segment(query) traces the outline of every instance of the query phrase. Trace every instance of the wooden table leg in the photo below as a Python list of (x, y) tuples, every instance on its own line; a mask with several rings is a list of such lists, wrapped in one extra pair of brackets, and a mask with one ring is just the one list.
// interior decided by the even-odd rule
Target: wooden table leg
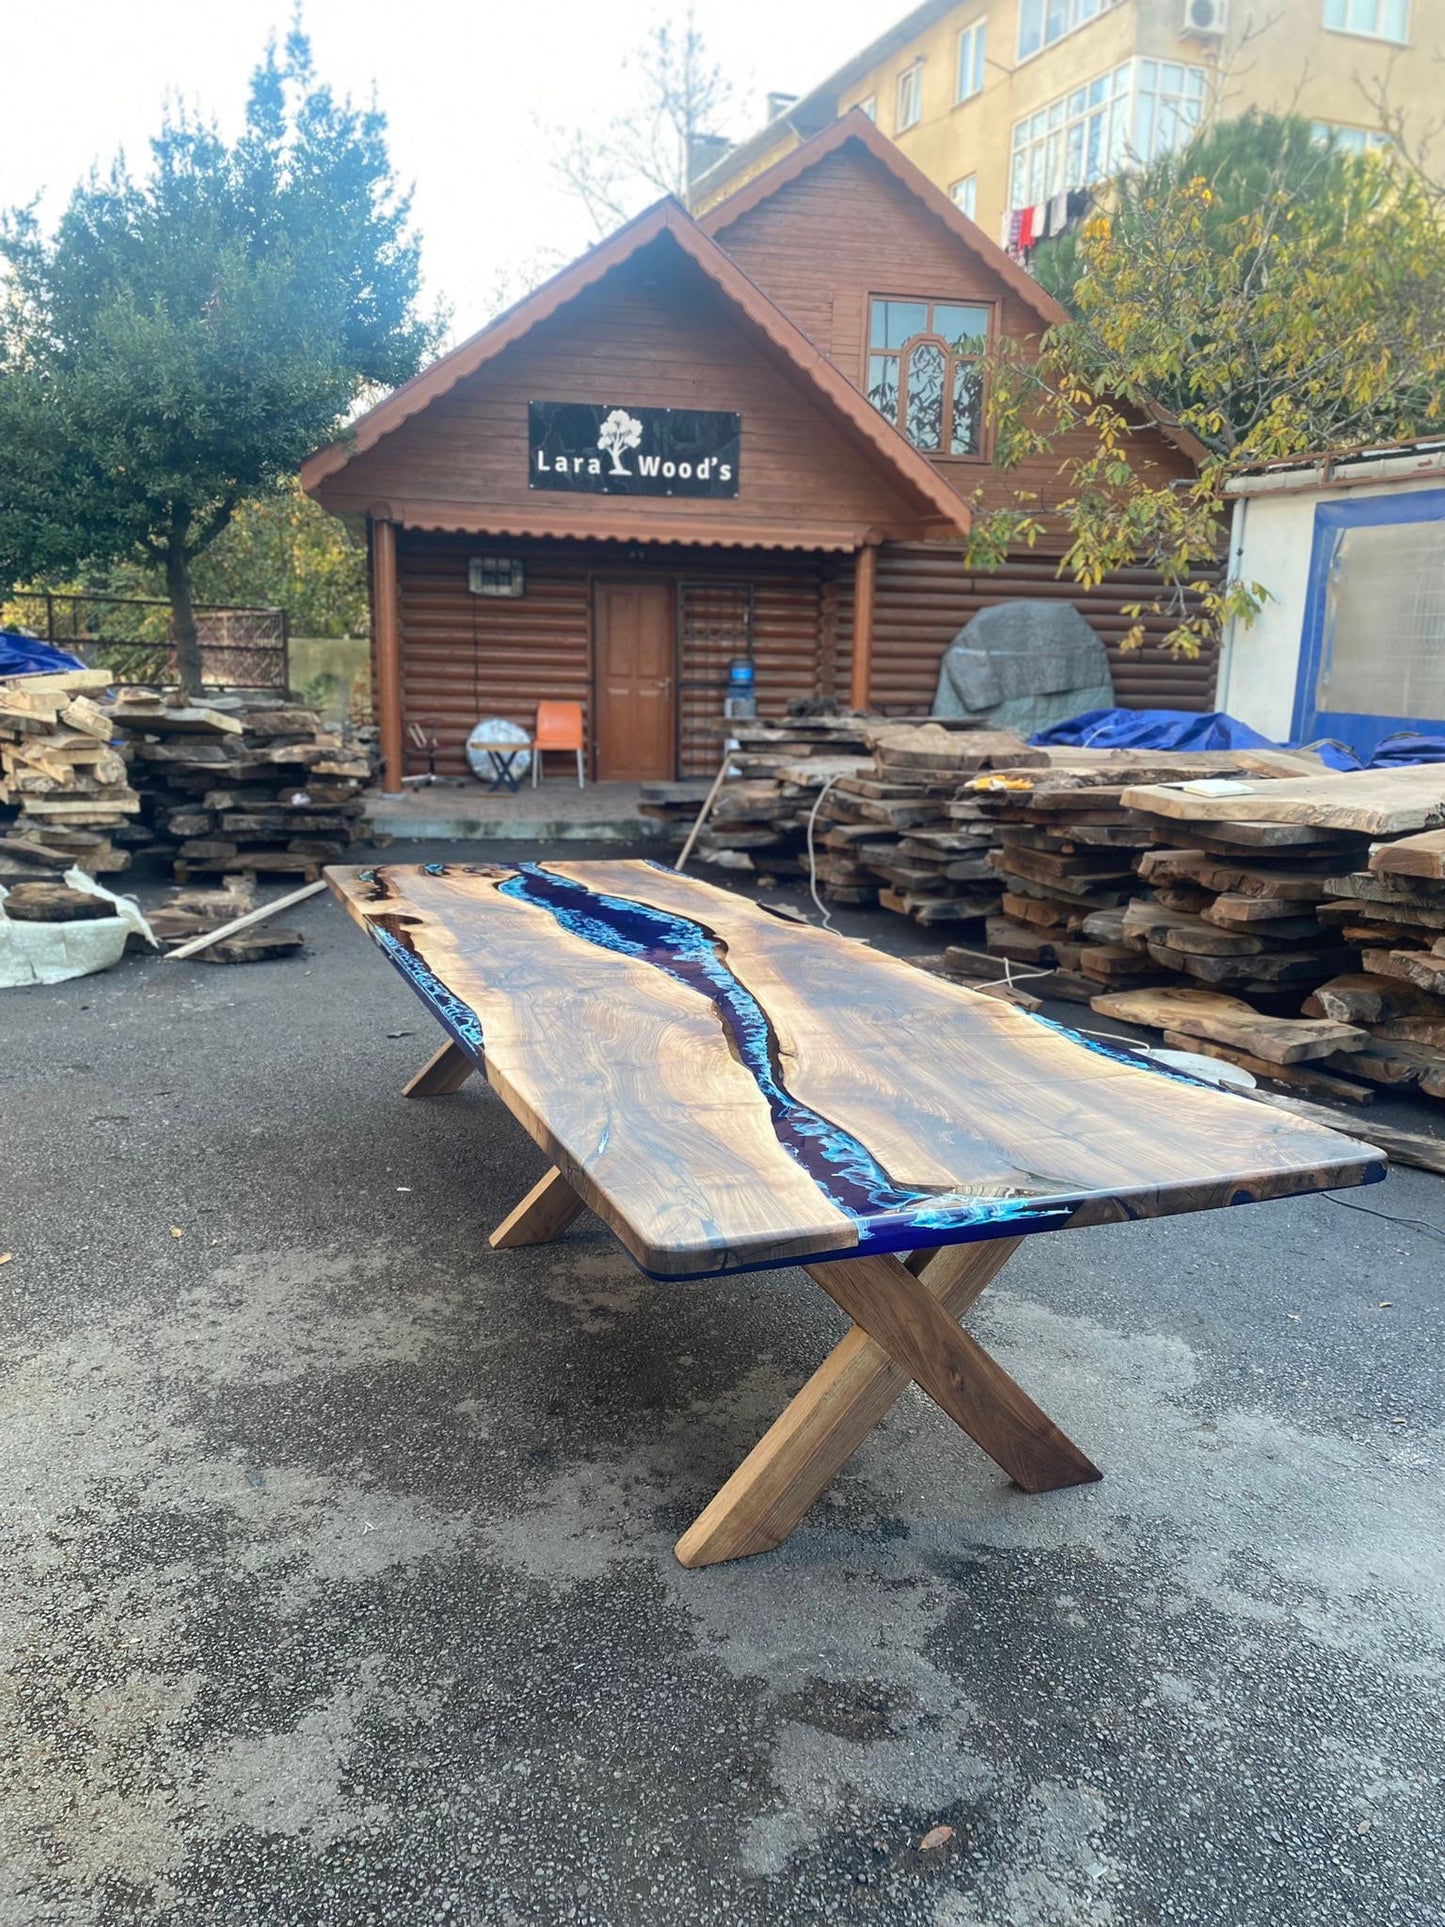
[[(1018, 1238), (941, 1248), (913, 1271), (896, 1259), (852, 1259), (809, 1268), (813, 1275), (883, 1266), (881, 1278), (870, 1271), (861, 1287), (844, 1283), (855, 1325), (676, 1544), (675, 1554), (684, 1566), (697, 1567), (773, 1549), (784, 1540), (898, 1398), (914, 1372), (915, 1341), (906, 1341), (895, 1328), (900, 1322), (923, 1326), (932, 1340), (940, 1323), (953, 1337), (943, 1342), (943, 1370), (918, 1362), (950, 1400), (943, 1408), (1015, 1477), (1033, 1491), (1096, 1479), (1101, 1475), (954, 1321), (968, 1309), (1019, 1246)], [(898, 1294), (905, 1309), (889, 1318), (876, 1310), (879, 1286)], [(866, 1310), (869, 1320), (887, 1333), (888, 1346), (868, 1334), (859, 1315)], [(919, 1312), (919, 1299), (937, 1316)]]
[(560, 1237), (585, 1207), (582, 1199), (559, 1169), (553, 1167), (489, 1236), (489, 1244), (494, 1250), (546, 1243)]
[(448, 1039), (403, 1088), (402, 1095), (407, 1098), (451, 1094), (461, 1087), (477, 1067), (474, 1061), (454, 1040)]
[(1098, 1480), (1103, 1475), (974, 1339), (963, 1331), (897, 1257), (883, 1256), (808, 1265), (809, 1275), (908, 1372), (910, 1377), (1027, 1492), (1036, 1493)]

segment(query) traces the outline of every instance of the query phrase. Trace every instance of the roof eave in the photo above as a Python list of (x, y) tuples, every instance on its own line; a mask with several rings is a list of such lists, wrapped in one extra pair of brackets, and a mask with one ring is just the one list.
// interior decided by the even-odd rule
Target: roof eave
[(302, 486), (309, 492), (497, 355), (665, 231), (757, 331), (794, 379), (803, 380), (857, 447), (884, 460), (901, 486), (923, 507), (923, 522), (940, 518), (964, 534), (970, 525), (969, 509), (920, 453), (888, 422), (674, 199), (662, 200), (359, 419), (348, 436), (311, 456), (301, 469)]

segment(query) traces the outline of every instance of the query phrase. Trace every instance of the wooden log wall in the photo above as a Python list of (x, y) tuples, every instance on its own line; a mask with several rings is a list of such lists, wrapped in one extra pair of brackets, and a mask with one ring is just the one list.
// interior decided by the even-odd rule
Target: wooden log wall
[[(539, 699), (591, 702), (591, 584), (599, 572), (753, 585), (756, 686), (762, 716), (782, 719), (790, 701), (830, 695), (847, 702), (851, 667), (852, 559), (844, 556), (658, 547), (643, 563), (629, 563), (618, 545), (526, 542), (402, 531), (398, 539), (404, 717), (441, 732), (440, 773), (465, 773), (464, 740), (478, 717), (496, 714), (530, 727)], [(928, 713), (942, 653), (958, 629), (980, 608), (1017, 597), (1058, 599), (1078, 605), (1108, 648), (1118, 702), (1127, 708), (1166, 707), (1198, 712), (1212, 707), (1217, 666), (1214, 651), (1196, 661), (1177, 661), (1156, 645), (1126, 656), (1118, 645), (1130, 624), (1122, 605), (1150, 594), (1152, 579), (1146, 570), (1120, 571), (1089, 596), (1055, 574), (1056, 558), (1037, 553), (1021, 554), (992, 576), (969, 572), (959, 552), (943, 547), (888, 545), (880, 551), (871, 702), (893, 713)], [(681, 775), (712, 773), (718, 759), (725, 665), (703, 665), (712, 686), (700, 689), (683, 662), (679, 748)], [(521, 555), (527, 568), (526, 595), (516, 600), (472, 596), (467, 589), (467, 558), (486, 551)], [(413, 774), (426, 768), (426, 755), (407, 744), (406, 769)], [(1155, 618), (1149, 626), (1160, 637), (1168, 625)]]
[[(1072, 602), (1092, 625), (1108, 651), (1118, 705), (1129, 708), (1169, 708), (1199, 713), (1213, 708), (1218, 661), (1216, 648), (1193, 660), (1177, 659), (1159, 645), (1173, 624), (1159, 617), (1145, 619), (1151, 640), (1141, 650), (1125, 653), (1120, 646), (1132, 623), (1122, 608), (1157, 592), (1157, 577), (1147, 569), (1120, 570), (1087, 595), (1075, 582), (1056, 577), (1057, 556), (1035, 551), (1014, 555), (992, 575), (970, 572), (959, 551), (940, 546), (887, 545), (880, 551), (873, 645), (872, 704), (894, 713), (927, 713), (931, 707), (942, 654), (957, 632), (979, 609), (1020, 597)], [(834, 592), (838, 606), (834, 690), (840, 702), (847, 699), (851, 658), (851, 572), (845, 571)]]
[[(591, 584), (599, 574), (752, 585), (756, 681), (762, 714), (781, 718), (790, 701), (830, 693), (821, 676), (822, 585), (836, 558), (784, 552), (658, 547), (640, 564), (616, 544), (549, 543), (402, 531), (398, 542), (402, 624), (403, 700), (406, 720), (440, 732), (439, 773), (465, 774), (464, 742), (481, 716), (501, 716), (530, 728), (539, 699), (580, 701), (590, 710), (592, 677)], [(680, 768), (683, 775), (712, 774), (720, 754), (726, 661), (680, 662)], [(521, 556), (526, 569), (526, 594), (516, 599), (471, 596), (467, 588), (467, 557), (486, 552)], [(407, 744), (408, 773), (425, 770), (426, 754)]]
[[(501, 716), (530, 727), (538, 700), (590, 701), (590, 589), (586, 562), (559, 557), (542, 558), (535, 546), (473, 537), (432, 536), (403, 531), (399, 543), (404, 719), (440, 732), (439, 774), (466, 774), (465, 741), (481, 716)], [(467, 589), (467, 558), (484, 552), (522, 555), (527, 569), (526, 594), (518, 599), (473, 596)], [(426, 770), (426, 756), (407, 743), (407, 772)]]

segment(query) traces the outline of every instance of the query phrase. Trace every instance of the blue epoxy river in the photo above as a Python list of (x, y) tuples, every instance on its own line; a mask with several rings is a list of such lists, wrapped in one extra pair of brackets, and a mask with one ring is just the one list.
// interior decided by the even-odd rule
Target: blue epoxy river
[(569, 932), (608, 950), (644, 961), (709, 1000), (733, 1039), (739, 1056), (767, 1101), (779, 1142), (805, 1169), (823, 1194), (859, 1225), (859, 1242), (875, 1249), (907, 1248), (918, 1230), (942, 1231), (1007, 1223), (1013, 1231), (1041, 1230), (1065, 1223), (1075, 1206), (1037, 1197), (984, 1198), (900, 1188), (859, 1140), (791, 1095), (780, 1078), (773, 1030), (764, 1009), (718, 954), (716, 937), (701, 923), (633, 900), (605, 894), (526, 862), (498, 888), (502, 894), (548, 911)]

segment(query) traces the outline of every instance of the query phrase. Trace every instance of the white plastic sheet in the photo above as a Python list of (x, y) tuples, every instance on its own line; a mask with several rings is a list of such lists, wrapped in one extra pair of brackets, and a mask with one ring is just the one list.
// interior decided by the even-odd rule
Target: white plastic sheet
[(118, 962), (132, 933), (139, 935), (154, 948), (159, 947), (136, 901), (112, 894), (77, 867), (65, 873), (65, 883), (73, 889), (101, 898), (114, 906), (115, 915), (90, 920), (67, 922), (26, 922), (10, 920), (5, 911), (6, 890), (0, 885), (0, 988), (52, 984), (104, 970)]

